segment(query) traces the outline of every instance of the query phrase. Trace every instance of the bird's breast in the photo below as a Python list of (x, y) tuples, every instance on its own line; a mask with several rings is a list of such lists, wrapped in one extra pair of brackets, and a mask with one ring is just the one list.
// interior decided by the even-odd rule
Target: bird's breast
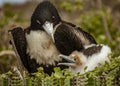
[(26, 34), (27, 46), (27, 52), (30, 56), (31, 59), (34, 59), (38, 62), (36, 63), (43, 64), (54, 65), (56, 61), (57, 62), (61, 60), (58, 56), (59, 54), (59, 53), (57, 49), (52, 41), (52, 39), (43, 31), (30, 31), (30, 33), (28, 34)]

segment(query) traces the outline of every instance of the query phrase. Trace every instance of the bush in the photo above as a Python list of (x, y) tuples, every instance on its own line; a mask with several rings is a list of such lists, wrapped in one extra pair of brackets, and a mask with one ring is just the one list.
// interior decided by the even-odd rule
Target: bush
[[(68, 69), (62, 70), (59, 69), (61, 68), (56, 68), (54, 69), (55, 73), (54, 73), (50, 76), (46, 74), (43, 72), (43, 68), (39, 68), (37, 73), (32, 74), (32, 76), (29, 76), (25, 77), (25, 82), (26, 86), (78, 86), (82, 85), (87, 86), (119, 86), (120, 84), (119, 79), (120, 81), (120, 56), (118, 57), (114, 57), (112, 56), (114, 55), (110, 56), (110, 63), (106, 63), (100, 67), (96, 68), (92, 71), (87, 72), (84, 74), (72, 74)], [(5, 74), (1, 74), (0, 77), (0, 85), (3, 86), (9, 85), (11, 86), (15, 85), (16, 86), (22, 86), (22, 81), (18, 75), (14, 73), (10, 72), (9, 72)]]

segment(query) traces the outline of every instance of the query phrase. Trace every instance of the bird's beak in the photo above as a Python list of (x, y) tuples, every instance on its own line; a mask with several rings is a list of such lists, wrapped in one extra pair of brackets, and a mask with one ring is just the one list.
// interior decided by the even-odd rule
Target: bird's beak
[(46, 21), (43, 25), (44, 30), (48, 33), (48, 36), (49, 34), (52, 38), (53, 42), (55, 42), (54, 39), (54, 32), (53, 27), (53, 23)]
[(67, 61), (67, 62), (58, 63), (58, 65), (62, 65), (69, 66), (74, 66), (75, 65), (75, 61), (69, 58), (71, 57), (64, 55), (61, 54), (58, 56)]

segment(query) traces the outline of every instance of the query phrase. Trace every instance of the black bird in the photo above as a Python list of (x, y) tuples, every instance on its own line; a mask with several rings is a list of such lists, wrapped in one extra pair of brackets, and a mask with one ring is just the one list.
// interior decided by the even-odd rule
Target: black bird
[(31, 24), (31, 28), (35, 30), (37, 29), (41, 30), (46, 31), (49, 36), (51, 37), (57, 48), (60, 52), (61, 53), (67, 55), (69, 55), (72, 51), (77, 50), (79, 51), (83, 49), (84, 47), (82, 46), (92, 44), (96, 44), (96, 42), (94, 38), (88, 33), (84, 31), (80, 28), (73, 24), (62, 20), (59, 15), (57, 10), (54, 5), (49, 2), (50, 1), (46, 1), (41, 3), (40, 3), (36, 9), (35, 10), (32, 16)]
[[(79, 51), (82, 50), (84, 45), (95, 44), (96, 44), (96, 42), (92, 36), (88, 33), (84, 31), (80, 28), (76, 27), (74, 24), (63, 21), (61, 19), (56, 8), (55, 8), (53, 4), (52, 4), (48, 1), (43, 1), (38, 5), (32, 15), (31, 19), (31, 23), (29, 27), (24, 30), (23, 29), (19, 27), (15, 28), (14, 29), (9, 31), (12, 34), (14, 43), (17, 51), (20, 57), (22, 62), (25, 67), (29, 72), (30, 73), (36, 72), (38, 67), (40, 67), (40, 66), (44, 68), (44, 72), (50, 74), (54, 71), (53, 70), (57, 63), (63, 61), (62, 59), (57, 56), (61, 53), (65, 55), (69, 55), (72, 51), (77, 50)], [(60, 66), (61, 70), (62, 69), (66, 68), (66, 66)]]
[(9, 32), (12, 36), (13, 41), (10, 41), (10, 43), (12, 43), (20, 58), (22, 63), (26, 69), (27, 69), (30, 74), (36, 72), (37, 72), (37, 68), (39, 67), (43, 67), (44, 68), (44, 72), (50, 75), (54, 71), (54, 67), (60, 67), (61, 69), (68, 68), (65, 66), (57, 66), (57, 63), (62, 61), (61, 57), (60, 59), (59, 57), (59, 53), (60, 55), (59, 51), (58, 51), (50, 37), (46, 34), (47, 33), (41, 30), (37, 31), (31, 30), (30, 32), (26, 31), (30, 29), (31, 28), (28, 28), (24, 30), (20, 27), (17, 27), (11, 30), (9, 30)]

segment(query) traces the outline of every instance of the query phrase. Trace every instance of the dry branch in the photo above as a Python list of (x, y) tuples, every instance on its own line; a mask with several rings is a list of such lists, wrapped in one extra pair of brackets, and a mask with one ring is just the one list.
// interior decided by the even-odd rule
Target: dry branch
[(10, 50), (4, 50), (0, 52), (0, 57), (5, 56), (3, 55), (7, 55), (16, 56), (14, 51)]
[[(103, 12), (104, 11), (101, 11), (101, 15), (104, 27), (105, 33), (110, 43), (111, 41), (112, 43), (112, 37), (109, 31), (107, 20)], [(97, 0), (99, 10), (102, 10), (102, 1), (101, 0)]]

